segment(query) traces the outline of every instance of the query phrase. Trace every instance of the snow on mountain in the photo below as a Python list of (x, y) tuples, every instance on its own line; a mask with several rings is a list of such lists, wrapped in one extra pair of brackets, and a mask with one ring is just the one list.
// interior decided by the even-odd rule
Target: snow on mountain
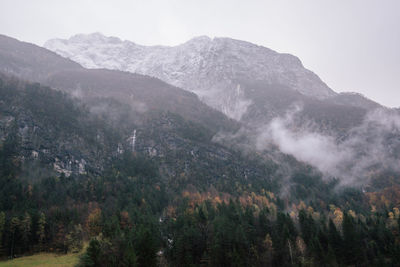
[(270, 49), (247, 42), (228, 38), (210, 38), (206, 36), (196, 37), (183, 44), (171, 47), (165, 46), (142, 46), (129, 41), (123, 41), (115, 37), (107, 37), (99, 33), (85, 35), (83, 34), (76, 35), (67, 40), (59, 39), (53, 39), (46, 42), (44, 47), (79, 63), (88, 68), (101, 68), (114, 69), (153, 76), (173, 85), (193, 92), (199, 96), (201, 100), (232, 118), (240, 120), (254, 100), (247, 97), (242, 82), (247, 81), (263, 81), (273, 84), (281, 84), (305, 95), (320, 99), (324, 99), (336, 95), (318, 76), (305, 68), (297, 57), (287, 54), (278, 53)]

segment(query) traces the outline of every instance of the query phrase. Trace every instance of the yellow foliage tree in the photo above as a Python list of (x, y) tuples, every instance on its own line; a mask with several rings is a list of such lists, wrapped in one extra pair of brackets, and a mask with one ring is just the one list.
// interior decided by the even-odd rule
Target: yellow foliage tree
[(86, 222), (86, 226), (90, 237), (96, 236), (100, 233), (102, 229), (101, 220), (101, 211), (99, 208), (95, 208), (89, 215)]

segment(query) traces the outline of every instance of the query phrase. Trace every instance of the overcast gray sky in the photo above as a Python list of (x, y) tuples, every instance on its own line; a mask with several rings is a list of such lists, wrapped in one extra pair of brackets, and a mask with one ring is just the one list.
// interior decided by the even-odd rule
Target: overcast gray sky
[(66, 38), (78, 33), (101, 32), (106, 35), (127, 39), (139, 44), (150, 45), (158, 44), (171, 45), (182, 43), (195, 36), (202, 35), (237, 38), (271, 48), (279, 52), (291, 53), (299, 57), (305, 66), (315, 72), (335, 91), (354, 91), (359, 92), (374, 100), (391, 107), (400, 107), (400, 0), (259, 0), (125, 0), (24, 0), (0, 0), (0, 33), (40, 45), (48, 39), (57, 37)]

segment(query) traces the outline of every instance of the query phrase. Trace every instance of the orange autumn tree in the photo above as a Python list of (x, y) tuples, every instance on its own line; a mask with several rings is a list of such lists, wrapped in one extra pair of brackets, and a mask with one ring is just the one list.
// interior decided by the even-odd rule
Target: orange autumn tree
[(100, 208), (95, 208), (89, 215), (86, 221), (86, 227), (90, 237), (96, 236), (100, 233), (102, 229), (101, 220), (101, 212)]

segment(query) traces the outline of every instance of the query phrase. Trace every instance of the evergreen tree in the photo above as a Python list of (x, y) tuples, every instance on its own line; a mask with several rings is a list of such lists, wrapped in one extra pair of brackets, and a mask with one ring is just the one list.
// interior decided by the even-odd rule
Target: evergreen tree
[(156, 256), (157, 250), (156, 241), (152, 233), (149, 228), (143, 227), (142, 228), (138, 230), (137, 237), (136, 236), (137, 239), (135, 251), (137, 252), (137, 260), (138, 266), (146, 266), (150, 266), (149, 267), (158, 265), (157, 264), (157, 254)]
[(15, 247), (16, 239), (18, 233), (18, 229), (20, 226), (20, 219), (19, 221), (18, 217), (13, 217), (10, 222), (10, 226), (11, 238), (10, 255), (11, 258), (15, 257), (14, 256), (15, 250), (14, 252)]
[(25, 212), (23, 219), (20, 222), (20, 229), (22, 241), (23, 245), (26, 250), (30, 243), (31, 232), (32, 220), (30, 215), (28, 214), (30, 213)]
[(3, 240), (3, 236), (5, 229), (5, 225), (6, 221), (5, 214), (4, 212), (0, 212), (0, 247), (2, 246)]
[(45, 231), (46, 221), (46, 217), (44, 213), (42, 211), (39, 215), (38, 221), (37, 223), (37, 227), (36, 236), (37, 234), (40, 250), (44, 249), (43, 248), (43, 246), (45, 242), (46, 235)]
[(329, 220), (328, 235), (329, 241), (329, 245), (335, 255), (337, 259), (340, 259), (342, 255), (342, 239), (338, 231), (337, 230), (335, 225), (331, 219)]

